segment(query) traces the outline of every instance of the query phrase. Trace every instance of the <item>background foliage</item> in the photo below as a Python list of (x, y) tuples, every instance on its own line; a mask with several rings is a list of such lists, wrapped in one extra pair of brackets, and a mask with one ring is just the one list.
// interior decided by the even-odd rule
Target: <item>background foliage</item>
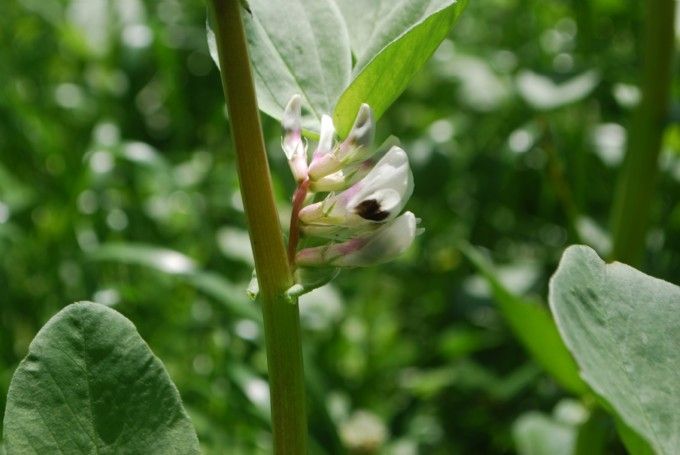
[[(302, 311), (314, 441), (331, 452), (343, 445), (366, 453), (378, 447), (389, 453), (530, 453), (532, 430), (549, 427), (568, 441), (587, 410), (531, 359), (515, 336), (496, 284), (486, 284), (490, 272), (511, 294), (545, 302), (548, 281), (566, 244), (584, 242), (606, 257), (610, 244), (608, 227), (612, 194), (626, 139), (626, 127), (638, 95), (640, 5), (607, 0), (581, 1), (494, 0), (470, 3), (454, 31), (379, 124), (377, 141), (397, 134), (412, 160), (417, 188), (408, 208), (421, 217), (426, 231), (403, 259), (383, 267), (345, 272), (332, 284), (302, 299)], [(0, 416), (11, 376), (36, 332), (51, 315), (72, 301), (92, 300), (111, 305), (131, 319), (167, 368), (178, 387), (206, 453), (265, 453), (270, 445), (264, 351), (257, 308), (246, 300), (245, 290), (252, 268), (218, 73), (209, 57), (205, 36), (205, 10), (202, 2), (112, 0), (13, 1), (4, 6), (0, 23), (0, 321)], [(680, 129), (672, 123), (665, 137), (644, 272), (677, 283), (680, 279)], [(293, 185), (280, 149), (279, 125), (266, 118), (265, 129), (279, 202), (284, 216)], [(459, 248), (462, 241), (487, 248), (498, 267), (482, 276)], [(614, 423), (605, 419), (609, 451), (622, 451), (614, 436)], [(676, 76), (673, 89), (677, 99), (680, 81)]]

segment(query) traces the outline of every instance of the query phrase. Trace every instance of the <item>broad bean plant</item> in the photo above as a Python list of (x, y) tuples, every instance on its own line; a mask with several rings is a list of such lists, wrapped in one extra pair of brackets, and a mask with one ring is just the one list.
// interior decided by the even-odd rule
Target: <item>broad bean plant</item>
[[(428, 224), (406, 208), (415, 184), (407, 150), (394, 136), (376, 138), (376, 124), (446, 37), (465, 8), (467, 0), (239, 0), (208, 0), (207, 40), (220, 71), (255, 264), (249, 294), (261, 312), (266, 344), (274, 453), (303, 454), (312, 451), (308, 436), (307, 403), (298, 302), (300, 296), (341, 277), (343, 268), (378, 267), (408, 250)], [(636, 270), (646, 233), (646, 205), (653, 194), (651, 187), (638, 186), (655, 172), (661, 133), (657, 115), (667, 110), (672, 32), (672, 0), (650, 7), (646, 42), (653, 56), (643, 69), (642, 97), (619, 190), (615, 196), (614, 245), (612, 256), (603, 259), (587, 245), (568, 246), (549, 284), (548, 307), (515, 295), (503, 285), (487, 257), (469, 243), (457, 247), (488, 283), (502, 315), (525, 350), (567, 393), (581, 402), (588, 413), (571, 438), (556, 445), (550, 425), (532, 421), (518, 429), (522, 453), (601, 454), (602, 418), (612, 418), (622, 442), (632, 454), (678, 454), (680, 445), (680, 288)], [(88, 454), (92, 453), (187, 454), (200, 453), (200, 443), (179, 394), (161, 360), (154, 355), (130, 321), (109, 306), (80, 301), (65, 307), (39, 331), (13, 377), (8, 393), (3, 432), (3, 450), (8, 454)], [(273, 152), (285, 155), (295, 184), (288, 226), (281, 226), (279, 209), (274, 202), (268, 158)], [(281, 122), (280, 150), (265, 150), (260, 112)]]

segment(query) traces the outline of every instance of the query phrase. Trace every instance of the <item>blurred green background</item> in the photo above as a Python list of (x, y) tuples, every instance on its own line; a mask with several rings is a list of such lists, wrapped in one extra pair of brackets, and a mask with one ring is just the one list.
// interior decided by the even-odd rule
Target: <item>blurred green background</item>
[[(610, 247), (609, 218), (614, 186), (624, 152), (627, 125), (639, 95), (641, 2), (606, 0), (493, 0), (470, 3), (450, 37), (378, 125), (377, 143), (394, 133), (412, 158), (416, 187), (408, 208), (420, 216), (425, 232), (403, 258), (384, 266), (343, 272), (333, 283), (301, 299), (312, 435), (319, 453), (340, 453), (343, 447), (357, 453), (513, 453), (522, 448), (521, 425), (531, 418), (565, 438), (587, 410), (546, 375), (521, 347), (498, 310), (486, 283), (458, 248), (462, 241), (484, 248), (497, 265), (497, 276), (513, 294), (545, 301), (548, 280), (567, 244), (586, 243), (606, 256)], [(0, 416), (12, 373), (34, 335), (49, 317), (68, 303), (88, 299), (112, 306), (132, 320), (177, 383), (206, 453), (266, 453), (271, 449), (265, 357), (258, 307), (245, 296), (252, 265), (219, 77), (206, 48), (204, 3), (174, 0), (11, 0), (3, 2), (0, 22)], [(680, 113), (676, 104), (665, 136), (643, 271), (677, 284), (680, 279)], [(279, 124), (263, 119), (282, 220), (286, 220), (293, 183), (281, 151)], [(622, 451), (612, 427), (608, 432), (610, 454)], [(672, 89), (676, 100), (680, 90), (677, 74)]]

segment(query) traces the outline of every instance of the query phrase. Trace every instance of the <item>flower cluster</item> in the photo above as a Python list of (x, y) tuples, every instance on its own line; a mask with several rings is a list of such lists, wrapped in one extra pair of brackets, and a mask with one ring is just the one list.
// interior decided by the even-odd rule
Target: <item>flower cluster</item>
[[(293, 202), (289, 248), (290, 260), (303, 267), (326, 266), (350, 267), (374, 265), (394, 259), (410, 246), (417, 232), (417, 220), (411, 211), (399, 215), (413, 190), (413, 178), (406, 153), (397, 145), (386, 150), (375, 150), (371, 147), (374, 131), (372, 111), (366, 103), (361, 106), (349, 135), (342, 141), (336, 142), (333, 121), (327, 114), (322, 117), (318, 143), (309, 162), (307, 150), (308, 145), (302, 136), (301, 123), (301, 98), (296, 94), (287, 105), (282, 122), (285, 133), (282, 146), (298, 186)], [(321, 239), (322, 244), (296, 251), (300, 231), (307, 237)]]

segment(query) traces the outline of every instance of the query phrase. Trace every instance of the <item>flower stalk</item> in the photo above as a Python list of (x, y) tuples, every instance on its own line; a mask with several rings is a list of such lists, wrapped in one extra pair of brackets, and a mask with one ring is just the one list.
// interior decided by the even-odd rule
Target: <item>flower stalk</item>
[(299, 216), (305, 200), (307, 196), (310, 184), (310, 180), (306, 177), (298, 186), (294, 194), (293, 199), (292, 209), (289, 230), (289, 238), (287, 255), (290, 266), (294, 271), (295, 265), (295, 257), (300, 236), (300, 221)]
[(236, 152), (238, 172), (245, 213), (247, 218), (260, 291), (269, 374), (274, 453), (297, 455), (307, 453), (307, 428), (303, 366), (298, 305), (290, 304), (284, 292), (294, 284), (273, 196), (271, 178), (265, 149), (242, 18), (241, 0), (208, 0), (212, 15), (221, 72), (222, 83), (229, 113), (230, 124)]

